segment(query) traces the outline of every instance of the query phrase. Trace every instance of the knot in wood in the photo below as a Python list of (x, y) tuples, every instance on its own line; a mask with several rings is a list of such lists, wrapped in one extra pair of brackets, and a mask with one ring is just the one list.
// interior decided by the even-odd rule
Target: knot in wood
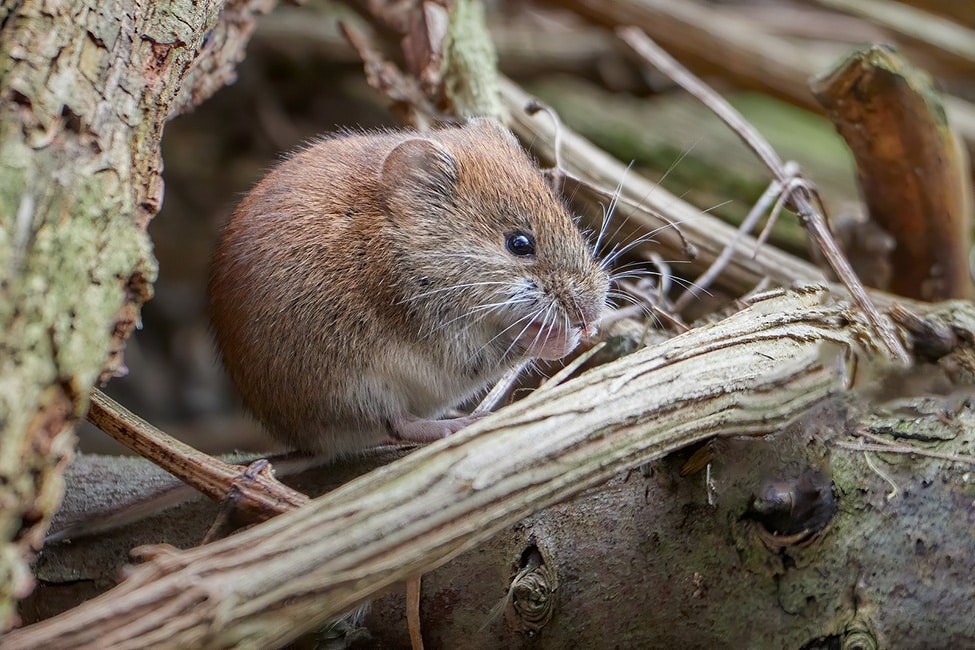
[(845, 630), (841, 642), (841, 650), (877, 650), (879, 646), (875, 635), (869, 630), (864, 622), (859, 620), (850, 623)]
[(838, 507), (830, 479), (818, 470), (807, 468), (797, 479), (777, 480), (767, 482), (751, 504), (749, 515), (761, 525), (760, 536), (767, 546), (774, 549), (801, 543), (824, 529), (831, 520)]
[(530, 636), (537, 634), (552, 618), (556, 604), (557, 578), (555, 570), (543, 563), (533, 568), (522, 569), (513, 580), (510, 587), (508, 601), (505, 611), (505, 617), (509, 624), (517, 631)]

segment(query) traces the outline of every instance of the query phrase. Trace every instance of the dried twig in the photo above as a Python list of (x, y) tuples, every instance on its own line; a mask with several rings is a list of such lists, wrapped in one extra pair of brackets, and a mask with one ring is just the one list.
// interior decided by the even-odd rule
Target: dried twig
[(496, 408), (504, 396), (517, 381), (526, 368), (530, 365), (529, 361), (525, 360), (504, 374), (496, 383), (475, 408), (472, 412), (472, 415), (485, 414), (490, 412)]
[[(773, 180), (742, 222), (734, 236), (727, 244), (720, 254), (712, 263), (707, 270), (695, 279), (675, 301), (674, 306), (675, 310), (679, 312), (711, 285), (718, 276), (726, 267), (744, 235), (749, 234), (768, 209), (773, 200), (782, 193), (783, 187), (782, 183), (777, 180)], [(798, 166), (794, 163), (788, 162), (785, 166), (787, 173), (794, 175), (798, 173)], [(770, 230), (774, 213), (766, 226), (765, 233)]]
[(617, 30), (618, 35), (642, 58), (659, 69), (710, 108), (752, 149), (783, 187), (783, 192), (792, 208), (823, 250), (824, 255), (857, 304), (864, 312), (892, 356), (904, 363), (908, 363), (910, 359), (902, 343), (896, 336), (890, 322), (879, 313), (832, 236), (823, 214), (815, 209), (813, 202), (821, 204), (811, 184), (788, 173), (785, 165), (771, 146), (743, 117), (722, 98), (650, 40), (642, 30), (632, 27), (625, 27)]
[[(959, 463), (975, 466), (975, 456), (969, 455), (950, 454), (929, 450), (905, 443), (898, 443), (881, 437), (861, 428), (854, 431), (854, 435), (862, 439), (856, 442), (849, 442), (838, 440), (831, 443), (834, 447), (855, 451), (866, 451), (905, 455), (910, 455)], [(872, 443), (864, 443), (863, 440), (868, 440)]]
[(251, 521), (261, 521), (308, 503), (308, 497), (282, 484), (275, 477), (267, 460), (257, 460), (246, 468), (230, 464), (203, 453), (161, 431), (130, 412), (100, 391), (94, 390), (88, 417), (90, 422), (136, 453), (148, 459), (213, 500), (219, 502), (229, 502), (234, 511), (243, 514)]
[(348, 24), (341, 24), (340, 28), (344, 36), (357, 51), (363, 62), (367, 81), (373, 87), (387, 95), (393, 102), (392, 109), (405, 124), (411, 125), (418, 129), (428, 128), (438, 113), (433, 105), (424, 93), (417, 80), (404, 74), (397, 66), (383, 56), (379, 48), (372, 43), (370, 37), (362, 31)]

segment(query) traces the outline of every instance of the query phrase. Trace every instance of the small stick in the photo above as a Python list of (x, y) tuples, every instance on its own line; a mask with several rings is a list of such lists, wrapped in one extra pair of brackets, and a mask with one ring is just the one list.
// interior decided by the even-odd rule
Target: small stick
[(786, 166), (768, 142), (726, 101), (658, 46), (641, 30), (635, 27), (622, 27), (617, 29), (618, 36), (649, 64), (653, 65), (709, 108), (720, 118), (752, 149), (783, 187), (790, 205), (822, 249), (832, 268), (867, 318), (892, 356), (906, 364), (911, 362), (906, 350), (896, 335), (891, 323), (878, 311), (830, 233), (825, 217), (813, 207), (813, 199), (821, 204), (811, 183), (787, 174)]
[(676, 315), (677, 310), (671, 313), (656, 304), (653, 297), (636, 283), (628, 282), (621, 284), (632, 296), (641, 300), (641, 304), (637, 305), (641, 311), (645, 313), (649, 308), (649, 314), (670, 326), (676, 332), (681, 333), (689, 331), (691, 328), (687, 325)]
[(170, 436), (133, 414), (97, 389), (92, 392), (88, 421), (137, 454), (151, 461), (215, 501), (222, 502), (236, 492), (234, 506), (253, 520), (261, 521), (304, 505), (309, 501), (308, 497), (280, 483), (274, 476), (269, 463), (264, 459), (256, 461), (242, 471), (241, 466), (229, 464), (204, 453)]
[(907, 455), (916, 455), (922, 457), (941, 460), (969, 465), (975, 465), (975, 457), (953, 454), (946, 454), (922, 449), (908, 445), (897, 445), (892, 443), (876, 444), (853, 443), (842, 441), (834, 441), (831, 446), (845, 450)]
[[(675, 311), (679, 313), (687, 306), (689, 302), (697, 297), (714, 282), (730, 261), (740, 241), (745, 234), (749, 234), (764, 214), (773, 200), (782, 190), (782, 184), (777, 180), (773, 180), (766, 190), (740, 225), (734, 236), (727, 244), (722, 251), (705, 272), (698, 277), (675, 301), (674, 306)], [(793, 163), (786, 163), (787, 171), (793, 174), (798, 173), (798, 166)]]
[(579, 368), (606, 346), (606, 341), (600, 341), (590, 349), (578, 355), (568, 363), (554, 375), (548, 379), (537, 388), (535, 392), (555, 387), (564, 382)]
[(406, 579), (406, 608), (407, 624), (410, 640), (412, 650), (423, 650), (424, 647), (420, 623), (420, 593), (422, 576), (418, 575)]
[(490, 412), (497, 407), (503, 397), (518, 379), (521, 374), (530, 364), (530, 360), (525, 360), (504, 374), (481, 401), (472, 412), (471, 415), (485, 414)]
[(555, 134), (553, 143), (555, 168), (561, 173), (565, 173), (566, 169), (562, 162), (561, 152), (562, 150), (562, 122), (557, 112), (549, 106), (536, 98), (532, 98), (524, 109), (527, 114), (533, 116), (539, 112), (545, 112), (553, 122), (554, 130)]

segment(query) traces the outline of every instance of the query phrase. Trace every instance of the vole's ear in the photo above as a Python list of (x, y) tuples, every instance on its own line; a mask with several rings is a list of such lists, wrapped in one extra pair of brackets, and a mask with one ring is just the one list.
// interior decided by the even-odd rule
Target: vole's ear
[(417, 137), (408, 139), (396, 145), (383, 160), (380, 175), (380, 184), (386, 191), (386, 197), (390, 207), (404, 211), (417, 210), (416, 206), (443, 199), (452, 194), (458, 182), (457, 161), (439, 142), (425, 138)]

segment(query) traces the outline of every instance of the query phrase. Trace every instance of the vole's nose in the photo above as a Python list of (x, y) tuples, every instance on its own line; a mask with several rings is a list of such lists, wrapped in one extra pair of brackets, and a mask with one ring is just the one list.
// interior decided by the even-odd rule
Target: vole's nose
[(594, 321), (589, 322), (582, 320), (573, 323), (573, 328), (579, 330), (582, 337), (587, 338), (594, 337), (598, 332), (598, 323)]
[(601, 312), (599, 308), (583, 304), (574, 304), (570, 316), (572, 322), (573, 328), (579, 330), (582, 336), (588, 338), (593, 337), (599, 332), (599, 325), (601, 318)]

